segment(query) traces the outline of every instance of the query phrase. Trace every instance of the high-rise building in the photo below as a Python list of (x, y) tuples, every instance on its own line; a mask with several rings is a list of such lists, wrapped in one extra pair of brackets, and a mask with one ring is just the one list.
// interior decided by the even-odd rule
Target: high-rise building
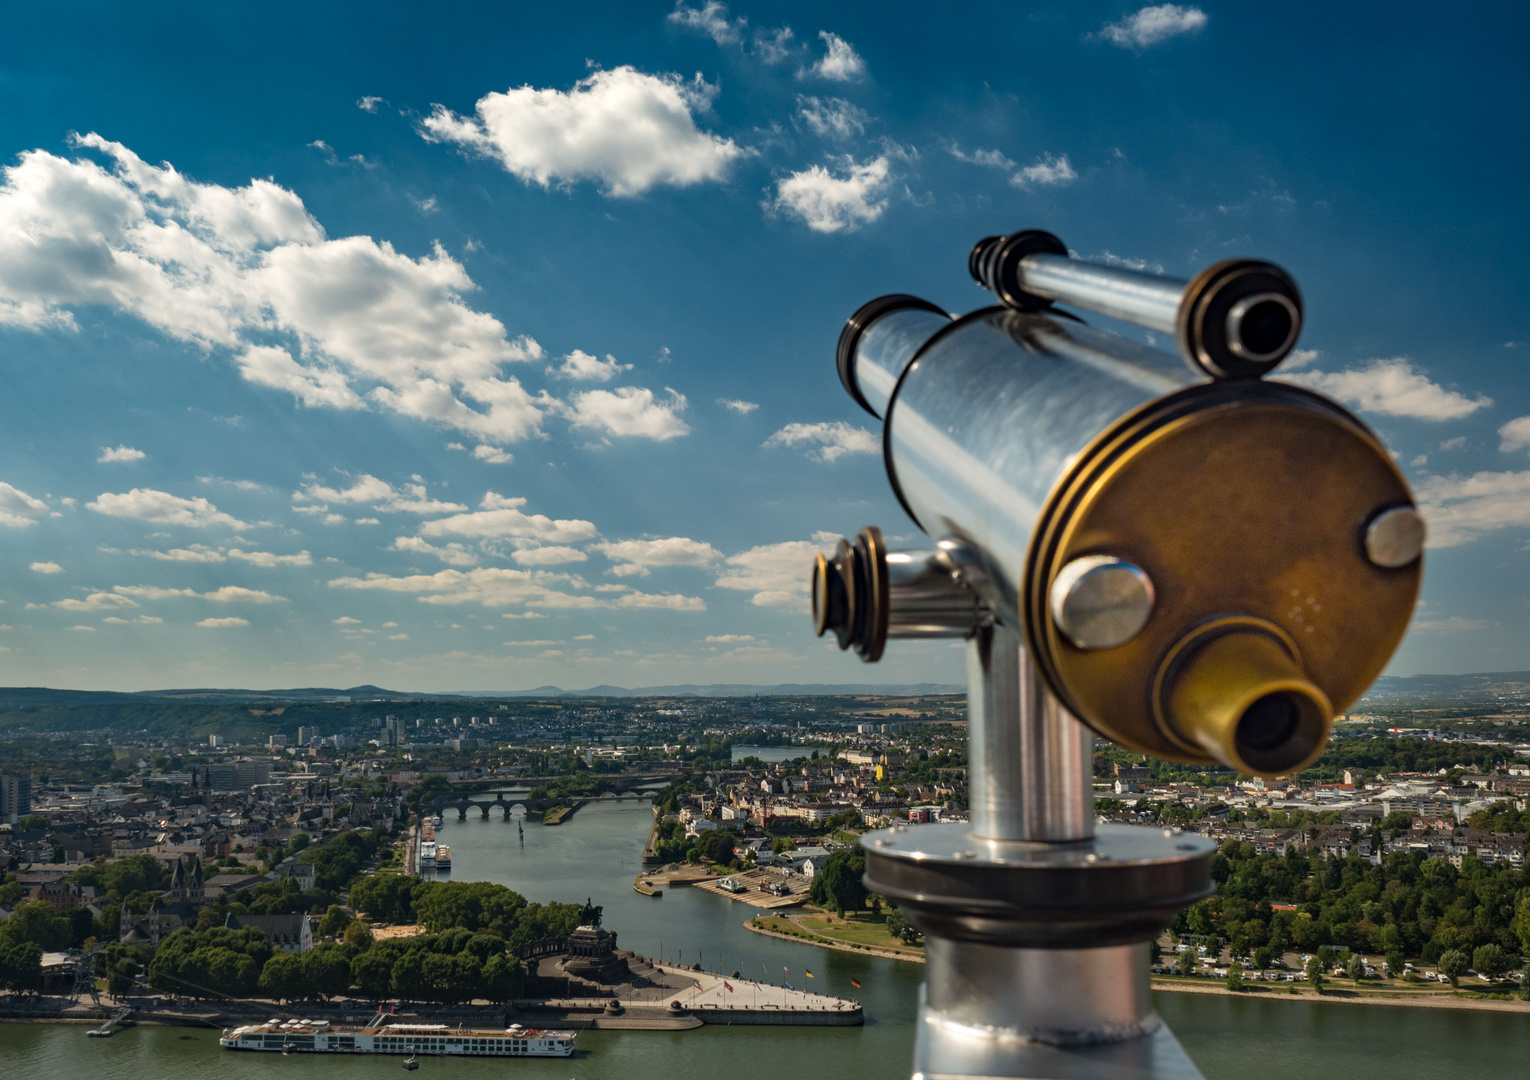
[(234, 762), (216, 763), (207, 767), (208, 785), (215, 791), (245, 790), (254, 785), (269, 783), (272, 763), (269, 759), (241, 759)]
[(0, 819), (15, 825), (21, 817), (31, 813), (31, 778), (24, 776), (0, 776)]
[(318, 741), (318, 733), (316, 727), (300, 726), (298, 730), (297, 741), (298, 746), (303, 747), (308, 746)]
[(275, 749), (283, 748), (287, 746), (287, 736), (280, 734), (272, 734), (268, 740), (268, 749)]
[(223, 737), (217, 734), (211, 734), (208, 738), (208, 746), (215, 749), (222, 747), (224, 743)]

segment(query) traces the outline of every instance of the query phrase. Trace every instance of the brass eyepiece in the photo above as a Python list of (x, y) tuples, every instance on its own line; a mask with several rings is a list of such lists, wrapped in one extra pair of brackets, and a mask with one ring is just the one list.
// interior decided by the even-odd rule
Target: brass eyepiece
[(1333, 712), (1328, 696), (1305, 675), (1295, 643), (1275, 625), (1259, 619), (1235, 617), (1215, 620), (1187, 633), (1166, 656), (1155, 681), (1155, 713), (1167, 733), (1190, 749), (1204, 753), (1244, 773), (1269, 777), (1299, 771), (1321, 754), (1331, 728)]

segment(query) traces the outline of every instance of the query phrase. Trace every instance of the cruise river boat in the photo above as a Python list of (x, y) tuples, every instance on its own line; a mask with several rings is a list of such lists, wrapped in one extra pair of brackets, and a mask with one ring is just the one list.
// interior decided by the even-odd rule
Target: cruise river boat
[(378, 1023), (362, 1027), (335, 1025), (327, 1021), (273, 1019), (265, 1023), (225, 1029), (219, 1044), (227, 1049), (276, 1052), (469, 1056), (513, 1056), (568, 1057), (574, 1053), (574, 1032), (527, 1028), (517, 1024), (505, 1029), (473, 1029), (437, 1024)]

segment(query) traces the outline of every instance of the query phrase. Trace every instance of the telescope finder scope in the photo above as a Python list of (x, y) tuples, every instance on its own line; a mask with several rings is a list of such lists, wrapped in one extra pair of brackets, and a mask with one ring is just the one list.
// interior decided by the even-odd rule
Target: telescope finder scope
[[(1018, 634), (1045, 684), (1067, 710), (1101, 735), (1141, 752), (1188, 763), (1221, 762), (1249, 775), (1276, 776), (1300, 770), (1321, 754), (1334, 721), (1378, 676), (1404, 634), (1421, 581), (1424, 528), (1406, 482), (1377, 436), (1339, 404), (1296, 385), (1263, 379), (1296, 344), (1303, 302), (1289, 274), (1267, 263), (1240, 260), (1213, 265), (1186, 282), (1079, 261), (1054, 235), (1032, 230), (978, 242), (968, 267), (1001, 303), (955, 318), (925, 300), (899, 294), (871, 301), (850, 318), (839, 341), (837, 368), (850, 396), (883, 421), (884, 462), (896, 497), (932, 541), (924, 552), (890, 553), (874, 529), (815, 566), (815, 627), (871, 662), (891, 637), (968, 637), (987, 622)], [(1175, 335), (1179, 357), (1093, 327), (1053, 307), (1063, 302)]]

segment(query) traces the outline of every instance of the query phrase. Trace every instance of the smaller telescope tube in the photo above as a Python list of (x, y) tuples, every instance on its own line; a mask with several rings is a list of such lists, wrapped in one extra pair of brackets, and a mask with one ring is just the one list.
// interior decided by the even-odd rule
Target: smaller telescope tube
[(1180, 302), (1188, 281), (1086, 262), (1059, 255), (1033, 254), (1021, 259), (1018, 275), (1027, 292), (1052, 300), (1056, 300), (1170, 335), (1175, 333)]
[(1024, 230), (1007, 236), (983, 238), (969, 254), (969, 272), (1006, 306), (1028, 312), (1042, 311), (1058, 301), (1174, 336), (1185, 361), (1214, 378), (1259, 378), (1274, 368), (1294, 347), (1302, 325), (1302, 300), (1294, 280), (1276, 265), (1255, 260), (1229, 260), (1210, 266), (1188, 281), (1070, 258), (1065, 244), (1042, 230)]
[(952, 321), (952, 317), (928, 301), (906, 294), (892, 294), (877, 298), (862, 306), (847, 322), (840, 335), (836, 357), (838, 373), (843, 386), (854, 400), (879, 420), (883, 418), (894, 389), (904, 369), (920, 347), (940, 329)]

